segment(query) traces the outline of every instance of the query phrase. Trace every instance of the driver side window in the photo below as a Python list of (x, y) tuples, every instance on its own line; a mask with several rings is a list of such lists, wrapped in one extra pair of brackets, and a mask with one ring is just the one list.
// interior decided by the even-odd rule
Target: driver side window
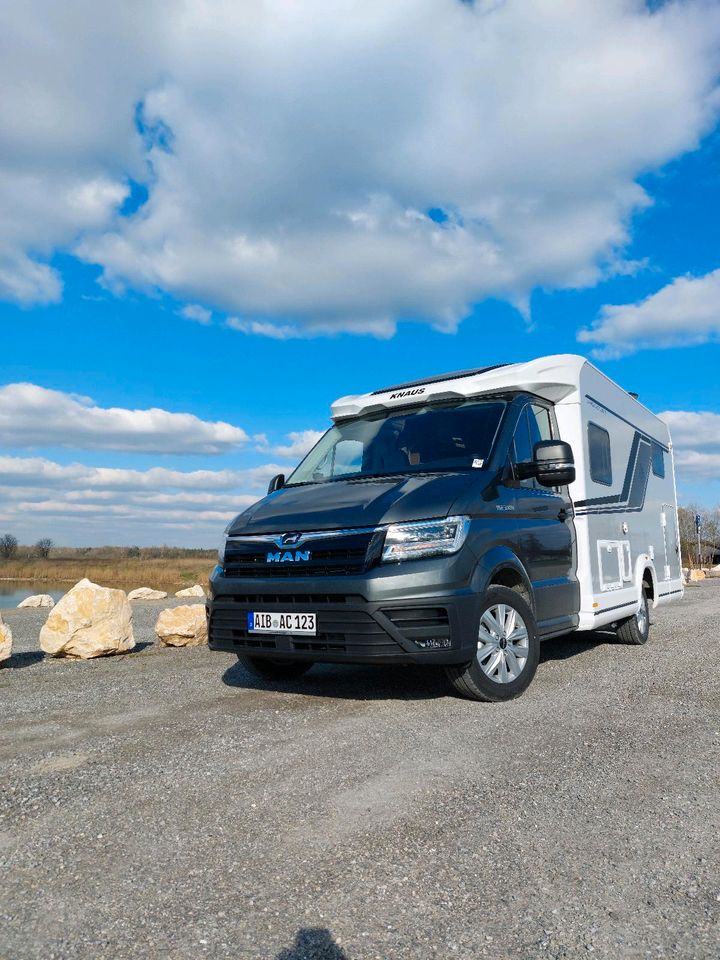
[(546, 408), (536, 404), (526, 404), (518, 421), (511, 448), (511, 466), (514, 478), (519, 486), (532, 489), (543, 489), (534, 477), (520, 479), (516, 468), (517, 464), (533, 461), (533, 452), (535, 444), (543, 440), (553, 439), (549, 412)]
[(526, 405), (523, 410), (516, 426), (511, 449), (511, 466), (513, 477), (519, 486), (530, 488), (536, 487), (536, 481), (532, 478), (520, 478), (516, 468), (518, 464), (525, 463), (532, 460), (532, 449), (528, 411), (530, 405)]

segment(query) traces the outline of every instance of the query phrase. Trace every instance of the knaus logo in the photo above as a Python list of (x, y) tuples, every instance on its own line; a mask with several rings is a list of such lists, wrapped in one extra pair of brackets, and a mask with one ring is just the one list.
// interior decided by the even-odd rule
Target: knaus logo
[(388, 399), (398, 399), (412, 396), (421, 395), (425, 393), (425, 387), (418, 388), (405, 390), (392, 393)]
[(266, 556), (266, 563), (306, 562), (310, 560), (311, 556), (311, 551), (301, 550), (293, 551), (287, 550), (286, 551), (268, 552)]

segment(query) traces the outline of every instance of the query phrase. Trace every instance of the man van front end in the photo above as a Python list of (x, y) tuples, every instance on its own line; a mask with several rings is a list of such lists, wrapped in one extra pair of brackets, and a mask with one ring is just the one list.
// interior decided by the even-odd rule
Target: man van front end
[[(227, 528), (212, 578), (208, 611), (210, 648), (233, 652), (252, 673), (278, 679), (299, 676), (315, 662), (386, 663), (424, 663), (442, 665), (458, 692), (476, 699), (499, 700), (518, 695), (532, 679), (539, 657), (536, 611), (546, 632), (572, 628), (576, 624), (577, 586), (572, 568), (573, 539), (567, 501), (550, 487), (564, 480), (553, 461), (562, 445), (544, 438), (528, 412), (532, 398), (515, 393), (477, 398), (419, 400), (414, 391), (415, 406), (374, 410), (339, 421), (328, 431), (288, 479), (274, 478), (267, 496), (236, 518)], [(543, 470), (552, 474), (543, 493), (528, 478)], [(520, 449), (532, 458), (534, 450), (545, 462), (513, 464)], [(550, 411), (542, 410), (550, 437)]]
[(504, 398), (429, 404), (371, 413), (333, 425), (285, 483), (272, 482), (270, 494), (228, 526), (211, 583), (209, 634), (211, 647), (238, 653), (247, 665), (280, 675), (282, 665), (317, 661), (459, 663), (472, 657), (477, 644), (478, 564), (477, 541), (483, 527), (470, 509), (481, 486), (506, 406)]
[(419, 521), (319, 530), (280, 529), (268, 534), (246, 534), (229, 530), (220, 552), (220, 562), (211, 577), (210, 646), (243, 655), (288, 661), (459, 663), (473, 655), (476, 639), (472, 629), (478, 597), (472, 583), (478, 561), (468, 541), (471, 520), (463, 515)]

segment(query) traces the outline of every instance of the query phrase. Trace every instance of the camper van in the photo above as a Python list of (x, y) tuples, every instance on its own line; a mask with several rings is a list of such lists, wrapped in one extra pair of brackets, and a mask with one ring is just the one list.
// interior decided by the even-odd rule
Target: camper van
[(580, 356), (560, 355), (430, 377), (338, 399), (332, 406), (332, 426), (289, 477), (274, 476), (267, 495), (228, 525), (213, 574), (208, 609), (210, 647), (236, 653), (246, 668), (261, 677), (280, 680), (300, 676), (316, 662), (437, 665), (461, 695), (480, 701), (506, 701), (525, 691), (537, 670), (541, 640), (577, 632), (611, 628), (627, 645), (645, 644), (650, 631), (650, 610), (683, 595), (672, 449), (667, 426), (641, 403)]

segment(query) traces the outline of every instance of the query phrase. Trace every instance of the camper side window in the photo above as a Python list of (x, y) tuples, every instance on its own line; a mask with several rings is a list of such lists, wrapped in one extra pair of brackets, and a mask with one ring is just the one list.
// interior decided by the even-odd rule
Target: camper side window
[(612, 485), (612, 468), (609, 431), (589, 421), (588, 426), (588, 441), (590, 476), (593, 481), (606, 485)]
[(664, 452), (662, 447), (657, 443), (652, 443), (652, 471), (655, 476), (663, 479), (665, 475), (664, 456)]

